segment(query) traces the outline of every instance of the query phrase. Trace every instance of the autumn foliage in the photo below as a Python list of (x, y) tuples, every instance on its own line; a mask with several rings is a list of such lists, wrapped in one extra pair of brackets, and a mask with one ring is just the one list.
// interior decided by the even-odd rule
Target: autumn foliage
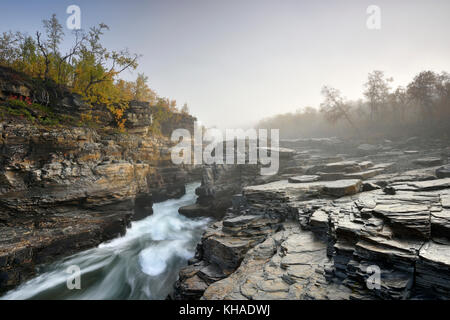
[[(61, 45), (65, 39), (65, 34), (62, 26), (54, 14), (49, 20), (43, 20), (43, 32), (37, 31), (34, 35), (18, 32), (3, 32), (0, 36), (0, 65), (12, 68), (28, 75), (33, 78), (42, 79), (43, 83), (51, 83), (68, 88), (73, 92), (81, 95), (85, 101), (93, 108), (105, 108), (112, 114), (117, 126), (123, 131), (125, 123), (124, 114), (131, 100), (148, 101), (152, 107), (156, 105), (160, 99), (155, 92), (148, 87), (148, 78), (143, 74), (138, 74), (136, 81), (125, 81), (119, 77), (125, 70), (135, 70), (138, 66), (138, 55), (131, 53), (127, 50), (116, 51), (105, 48), (102, 43), (102, 37), (109, 27), (102, 23), (91, 28), (87, 31), (79, 30), (72, 32), (72, 45), (66, 52), (62, 52)], [(167, 112), (171, 109), (167, 107)]]

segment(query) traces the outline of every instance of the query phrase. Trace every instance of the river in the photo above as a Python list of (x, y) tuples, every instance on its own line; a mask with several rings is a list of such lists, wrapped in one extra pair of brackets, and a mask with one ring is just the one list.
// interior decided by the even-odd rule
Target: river
[[(187, 260), (194, 256), (196, 244), (200, 241), (202, 233), (210, 220), (204, 218), (192, 220), (179, 214), (178, 209), (182, 206), (196, 203), (195, 189), (199, 186), (198, 182), (186, 185), (186, 193), (182, 198), (169, 200), (153, 205), (153, 215), (132, 224), (124, 236), (103, 244), (98, 247), (65, 258), (51, 264), (39, 267), (37, 276), (4, 295), (1, 299), (149, 299), (155, 300), (165, 299), (172, 290), (180, 269), (186, 264)], [(72, 274), (68, 272), (68, 267), (77, 266), (81, 272), (80, 282), (81, 288), (69, 290), (67, 283)], [(69, 284), (77, 282), (69, 280)]]

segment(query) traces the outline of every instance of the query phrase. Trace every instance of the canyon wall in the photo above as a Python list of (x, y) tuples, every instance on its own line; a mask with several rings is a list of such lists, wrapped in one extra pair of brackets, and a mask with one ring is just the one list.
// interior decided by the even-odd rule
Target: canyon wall
[[(185, 182), (199, 178), (192, 167), (173, 166), (170, 157), (171, 143), (166, 135), (151, 134), (152, 108), (145, 102), (131, 102), (126, 112), (126, 131), (122, 133), (107, 127), (112, 119), (105, 111), (95, 110), (94, 114), (100, 118), (101, 124), (95, 127), (62, 125), (45, 126), (27, 119), (4, 117), (0, 125), (0, 292), (10, 289), (34, 275), (36, 266), (97, 245), (125, 233), (132, 220), (141, 219), (152, 213), (152, 203), (171, 198), (181, 197), (185, 192)], [(33, 98), (37, 91), (29, 82), (0, 77), (0, 105), (12, 96), (23, 98)], [(50, 106), (55, 114), (77, 116), (91, 109), (77, 96), (64, 91)], [(195, 119), (188, 115), (178, 114), (183, 126), (193, 126)], [(169, 133), (181, 122), (163, 122), (164, 132)]]

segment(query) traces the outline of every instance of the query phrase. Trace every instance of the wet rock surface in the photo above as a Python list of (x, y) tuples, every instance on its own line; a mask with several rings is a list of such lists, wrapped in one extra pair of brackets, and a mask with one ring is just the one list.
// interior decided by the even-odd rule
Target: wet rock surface
[(10, 289), (34, 275), (36, 266), (79, 251), (94, 247), (103, 242), (124, 234), (131, 221), (141, 219), (152, 213), (152, 204), (169, 198), (176, 198), (185, 194), (185, 184), (191, 177), (192, 168), (175, 167), (170, 160), (170, 150), (172, 143), (166, 138), (153, 136), (148, 131), (149, 121), (148, 107), (134, 102), (127, 111), (129, 133), (122, 134), (81, 127), (41, 127), (19, 122), (0, 122), (1, 165), (0, 172), (0, 292)]
[[(335, 143), (328, 140), (288, 140), (285, 145), (296, 150), (291, 163), (274, 181), (242, 187), (241, 195), (234, 198), (233, 207), (228, 209), (226, 217), (212, 226), (198, 247), (196, 259), (181, 274), (176, 286), (176, 298), (215, 299), (249, 299), (254, 300), (279, 299), (450, 299), (450, 186), (448, 178), (439, 173), (448, 160), (442, 153), (442, 149), (449, 148), (441, 141), (419, 143), (421, 139), (416, 139), (369, 146), (340, 146), (347, 154), (336, 154)], [(201, 268), (214, 265), (216, 272), (206, 277)]]

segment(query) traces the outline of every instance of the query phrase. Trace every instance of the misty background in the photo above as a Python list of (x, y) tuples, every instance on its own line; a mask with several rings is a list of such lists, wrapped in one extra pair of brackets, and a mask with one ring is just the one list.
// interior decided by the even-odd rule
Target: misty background
[[(113, 0), (85, 1), (22, 1), (2, 0), (0, 31), (15, 30), (32, 33), (41, 27), (42, 20), (55, 13), (64, 25), (67, 18), (66, 8), (74, 3), (82, 9), (82, 27), (88, 28), (101, 22), (108, 24), (112, 30), (104, 36), (105, 45), (112, 48), (127, 48), (142, 55), (139, 70), (122, 74), (124, 78), (135, 79), (137, 72), (144, 72), (149, 78), (149, 85), (161, 95), (175, 99), (179, 105), (187, 103), (191, 112), (205, 125), (223, 128), (245, 127), (256, 124), (260, 119), (310, 106), (318, 109), (323, 100), (320, 89), (325, 85), (338, 88), (346, 99), (355, 100), (361, 99), (368, 73), (374, 70), (383, 70), (388, 77), (393, 77), (392, 87), (405, 86), (421, 71), (430, 70), (439, 73), (450, 69), (450, 43), (448, 39), (450, 2), (444, 0), (422, 1), (322, 1), (318, 2), (293, 0), (278, 1), (258, 0), (235, 1), (178, 0), (156, 1), (129, 0), (125, 2)], [(365, 11), (370, 4), (381, 8), (381, 30), (369, 30), (365, 24), (369, 16)], [(17, 19), (16, 12), (20, 12), (21, 19)]]

